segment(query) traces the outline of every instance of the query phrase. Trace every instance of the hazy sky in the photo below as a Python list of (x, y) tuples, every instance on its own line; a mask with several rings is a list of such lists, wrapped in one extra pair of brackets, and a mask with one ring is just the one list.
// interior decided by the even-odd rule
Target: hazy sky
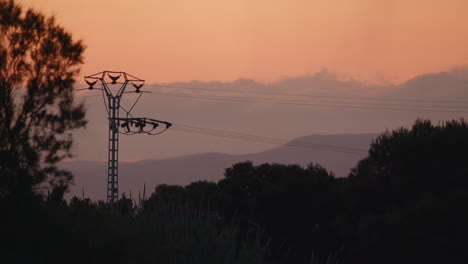
[(126, 71), (151, 82), (197, 81), (230, 81), (240, 78), (248, 78), (264, 82), (276, 81), (286, 76), (297, 76), (320, 71), (327, 68), (357, 79), (375, 82), (400, 82), (420, 74), (439, 71), (466, 64), (468, 60), (468, 20), (466, 16), (468, 1), (464, 0), (239, 0), (233, 1), (209, 0), (20, 0), (23, 6), (36, 8), (49, 15), (54, 14), (59, 22), (77, 38), (82, 39), (87, 46), (82, 73), (87, 75), (104, 70)]
[[(23, 6), (37, 9), (48, 15), (55, 15), (58, 21), (78, 39), (82, 39), (87, 47), (82, 73), (87, 75), (106, 70), (126, 71), (151, 83), (174, 83), (180, 86), (253, 91), (363, 97), (391, 97), (425, 99), (468, 100), (468, 69), (460, 67), (468, 65), (468, 20), (466, 16), (468, 0), (238, 0), (234, 1), (212, 0), (21, 0)], [(434, 122), (465, 116), (460, 112), (438, 112), (433, 110), (448, 110), (440, 106), (432, 106), (431, 111), (391, 111), (375, 110), (383, 101), (368, 102), (363, 109), (335, 107), (319, 107), (174, 97), (154, 93), (144, 95), (132, 112), (137, 116), (151, 117), (180, 124), (287, 139), (313, 134), (374, 133), (409, 125), (417, 118), (431, 118)], [(174, 129), (156, 137), (142, 135), (121, 137), (120, 160), (134, 160), (172, 157), (203, 152), (241, 153), (256, 152), (274, 147), (270, 145), (180, 132)], [(99, 93), (86, 91), (78, 93), (81, 98), (86, 97), (88, 128), (76, 134), (76, 159), (103, 160), (107, 157), (107, 117)], [(254, 96), (248, 95), (171, 89), (161, 90), (147, 85), (144, 89), (204, 96)], [(275, 97), (275, 100), (306, 100), (310, 103), (323, 103), (326, 99)], [(128, 108), (136, 97), (130, 93), (121, 104)], [(361, 100), (350, 100), (349, 104), (356, 106)], [(402, 102), (413, 105), (417, 102)]]
[[(154, 91), (143, 96), (132, 112), (136, 116), (170, 121), (177, 125), (244, 133), (288, 140), (312, 134), (378, 133), (404, 126), (408, 127), (418, 118), (429, 118), (435, 122), (468, 116), (468, 35), (468, 0), (173, 0), (19, 0), (26, 7), (33, 7), (48, 15), (55, 15), (59, 23), (87, 46), (81, 77), (106, 70), (124, 71), (146, 80), (145, 90)], [(159, 136), (137, 135), (120, 137), (119, 160), (126, 161), (168, 158), (206, 152), (218, 152), (235, 154), (260, 152), (277, 146), (263, 143), (183, 132), (175, 126)], [(78, 92), (79, 100), (85, 100), (89, 122), (86, 130), (76, 131), (74, 151), (78, 160), (106, 160), (108, 148), (108, 121), (100, 94), (95, 91)], [(155, 83), (164, 83), (176, 86), (249, 91), (261, 94), (241, 94), (213, 91), (150, 87)], [(127, 94), (121, 104), (127, 108), (131, 107), (138, 94)], [(131, 173), (122, 175), (123, 189), (127, 190), (133, 180)], [(92, 184), (100, 184), (104, 192), (105, 174), (103, 165), (102, 176), (96, 177)], [(306, 94), (306, 96), (275, 96), (270, 93)], [(266, 99), (283, 101), (279, 104), (259, 102)], [(361, 100), (356, 97), (376, 97), (384, 100)], [(233, 97), (247, 97), (250, 101), (230, 100)], [(404, 101), (385, 101), (389, 98), (400, 98)], [(403, 108), (409, 110), (395, 111), (387, 108)], [(228, 100), (223, 100), (212, 96), (227, 96)], [(313, 95), (325, 95), (338, 97), (313, 97)]]

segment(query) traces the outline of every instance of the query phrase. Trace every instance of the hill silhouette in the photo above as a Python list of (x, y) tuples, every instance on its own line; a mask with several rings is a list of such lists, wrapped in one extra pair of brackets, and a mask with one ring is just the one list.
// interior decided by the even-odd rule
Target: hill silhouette
[[(125, 192), (128, 196), (131, 191), (133, 197), (137, 197), (139, 191), (143, 192), (144, 184), (146, 184), (146, 194), (151, 193), (158, 184), (166, 184), (185, 185), (198, 180), (217, 181), (223, 178), (224, 170), (235, 163), (250, 160), (256, 164), (265, 163), (297, 164), (304, 166), (311, 162), (318, 163), (339, 177), (347, 176), (350, 170), (365, 155), (356, 155), (316, 149), (290, 147), (282, 145), (263, 152), (238, 155), (233, 155), (221, 153), (204, 153), (168, 159), (150, 159), (133, 162), (119, 162), (120, 192)], [(75, 185), (71, 187), (68, 197), (77, 196), (81, 197), (84, 189), (84, 195), (93, 199), (104, 199), (106, 182), (106, 162), (98, 161), (72, 161), (62, 163), (60, 166), (71, 171), (75, 174)], [(368, 149), (372, 139), (377, 136), (373, 134), (338, 134), (336, 135), (311, 135), (297, 138), (293, 140), (332, 145)]]

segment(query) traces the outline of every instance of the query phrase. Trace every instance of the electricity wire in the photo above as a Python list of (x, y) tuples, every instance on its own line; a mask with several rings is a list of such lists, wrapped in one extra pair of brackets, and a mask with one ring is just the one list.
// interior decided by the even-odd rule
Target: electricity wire
[(291, 147), (296, 147), (309, 149), (313, 149), (327, 151), (338, 152), (347, 154), (360, 155), (366, 154), (364, 152), (350, 151), (339, 149), (328, 148), (324, 148), (316, 146), (311, 146), (303, 144), (297, 144), (293, 141), (284, 143), (285, 142), (280, 142), (269, 140), (258, 139), (241, 137), (240, 136), (220, 134), (194, 130), (177, 128), (172, 128), (172, 130), (177, 131), (191, 133), (211, 136), (227, 138), (253, 142), (272, 144), (277, 145), (281, 145)]
[[(268, 103), (273, 104), (294, 105), (299, 106), (322, 107), (358, 109), (379, 110), (401, 111), (420, 112), (454, 113), (468, 113), (468, 111), (458, 110), (441, 110), (427, 109), (419, 108), (421, 109), (411, 108), (402, 108), (380, 107), (363, 106), (347, 105), (343, 103), (334, 102), (333, 104), (315, 103), (305, 103), (297, 102), (293, 100), (288, 101), (284, 100), (280, 100), (260, 98), (231, 97), (227, 96), (207, 95), (194, 95), (178, 93), (154, 92), (153, 91), (152, 95), (158, 95), (176, 97), (181, 97), (201, 99), (221, 100), (228, 101), (248, 102), (255, 103)], [(407, 107), (433, 107), (435, 106), (423, 105), (425, 106), (411, 105), (407, 105)], [(464, 107), (451, 107), (454, 108), (466, 108)]]
[(127, 118), (128, 116), (128, 115), (133, 109), (141, 97), (143, 93), (140, 93), (138, 97), (135, 101), (134, 103), (131, 107), (127, 113)]
[(108, 114), (109, 117), (110, 115), (110, 111), (107, 105), (107, 103), (105, 99), (104, 88), (102, 85), (103, 89), (101, 90), (102, 94), (103, 102), (106, 110)]
[[(258, 139), (271, 140), (286, 142), (291, 142), (291, 140), (269, 137), (255, 135), (229, 131), (212, 129), (204, 128), (196, 126), (192, 126), (179, 124), (174, 124), (174, 126), (180, 128), (185, 129), (189, 129), (219, 133), (238, 136), (247, 137)], [(339, 148), (352, 151), (366, 151), (365, 149), (349, 147), (340, 146), (334, 145), (322, 144), (318, 144), (305, 141), (294, 140), (294, 143), (308, 144), (309, 145), (318, 147), (335, 148)]]
[[(212, 129), (192, 126), (179, 124), (173, 124), (171, 130), (183, 132), (219, 137), (242, 140), (246, 141), (264, 143), (272, 144), (277, 145), (283, 145), (291, 147), (296, 147), (329, 151), (339, 152), (349, 154), (362, 155), (366, 153), (366, 149), (355, 148), (335, 145), (317, 144), (305, 141), (292, 140), (288, 140), (277, 138), (267, 137), (243, 133)], [(158, 135), (166, 131), (169, 128), (167, 128), (162, 131), (158, 133), (151, 133), (144, 131), (149, 135)], [(120, 106), (123, 111), (124, 111), (133, 118), (133, 115), (127, 110), (124, 107)], [(118, 132), (126, 135), (133, 135), (139, 132), (129, 132), (131, 133), (123, 132)]]
[(289, 96), (311, 97), (316, 98), (331, 98), (365, 100), (390, 101), (413, 102), (438, 103), (463, 104), (468, 104), (468, 101), (460, 101), (438, 100), (433, 100), (411, 99), (393, 98), (371, 97), (366, 97), (344, 96), (318, 95), (308, 94), (279, 93), (277, 92), (261, 92), (241, 90), (223, 89), (192, 87), (181, 86), (165, 85), (154, 84), (145, 86), (150, 87), (173, 88), (180, 89), (191, 90), (212, 91), (221, 92), (238, 93), (249, 94), (266, 95)]
[[(283, 145), (291, 147), (296, 147), (339, 152), (349, 154), (361, 155), (366, 153), (366, 149), (355, 148), (342, 146), (321, 144), (315, 144), (310, 142), (294, 140), (294, 141), (282, 139), (242, 133), (211, 129), (179, 124), (173, 124), (171, 130), (189, 133), (199, 134), (211, 136), (242, 140), (246, 141), (264, 143), (279, 145)], [(168, 128), (165, 128), (164, 130), (158, 133), (149, 133), (155, 129), (144, 133), (150, 135), (158, 135), (165, 132)], [(134, 118), (130, 111), (121, 106), (119, 107), (130, 116)], [(118, 132), (127, 135), (133, 135), (139, 132)]]
[(364, 149), (342, 146), (334, 145), (318, 144), (310, 142), (298, 140), (288, 140), (277, 138), (267, 137), (249, 134), (221, 130), (217, 130), (198, 127), (184, 125), (178, 124), (174, 124), (172, 130), (184, 132), (204, 135), (227, 138), (255, 142), (289, 146), (290, 147), (299, 147), (304, 148), (338, 152), (350, 154), (362, 155), (368, 152)]
[(280, 145), (286, 144), (298, 146), (302, 146), (315, 148), (326, 149), (334, 149), (353, 152), (366, 152), (363, 150), (355, 149), (347, 147), (337, 146), (322, 146), (308, 142), (302, 141), (297, 141), (295, 140), (291, 141), (280, 139), (275, 139), (262, 137), (242, 136), (236, 134), (224, 133), (220, 133), (201, 130), (182, 128), (177, 127), (173, 128), (175, 129), (183, 131), (217, 136), (234, 138), (239, 139), (251, 140), (264, 142), (282, 144)]
[[(428, 105), (392, 104), (365, 102), (348, 101), (316, 101), (292, 99), (258, 98), (253, 98), (226, 96), (199, 94), (193, 94), (160, 92), (156, 92), (155, 95), (171, 96), (178, 97), (188, 97), (202, 99), (213, 99), (259, 103), (287, 104), (292, 105), (299, 105), (321, 107), (335, 107), (380, 110), (403, 111), (432, 112), (466, 113), (468, 113), (468, 111), (463, 111), (458, 109), (468, 109), (468, 106), (452, 105)], [(325, 98), (338, 98), (347, 99), (370, 100), (401, 101), (407, 102), (442, 103), (451, 104), (468, 103), (468, 102), (456, 101), (428, 100), (404, 99), (377, 98), (369, 97), (357, 97), (335, 96), (327, 96), (304, 94), (278, 93), (266, 92), (243, 91), (218, 89), (196, 88), (176, 86), (158, 85), (148, 85), (146, 86), (176, 88), (190, 90), (215, 91), (219, 91), (233, 93), (256, 94), (271, 95), (294, 96), (308, 97)], [(423, 109), (426, 108), (449, 109), (447, 110), (443, 110)], [(374, 107), (376, 106), (385, 106), (383, 107)], [(137, 100), (138, 101), (141, 95), (141, 93)]]
[[(160, 92), (152, 92), (156, 95), (182, 97), (202, 99), (207, 99), (236, 101), (258, 103), (267, 103), (308, 106), (321, 107), (334, 107), (379, 110), (408, 111), (446, 112), (467, 113), (467, 111), (457, 110), (414, 109), (414, 107), (439, 108), (447, 108), (451, 109), (462, 108), (466, 109), (466, 106), (426, 105), (390, 104), (381, 104), (364, 102), (322, 101), (310, 101), (293, 99), (253, 98), (226, 96), (199, 94), (198, 95), (192, 94)], [(175, 124), (171, 129), (181, 132), (213, 136), (255, 142), (304, 148), (338, 152), (349, 154), (361, 155), (367, 152), (363, 149), (335, 145), (317, 144), (311, 142), (294, 140), (289, 140), (228, 131), (197, 127), (179, 124)], [(217, 89), (199, 88), (161, 85), (145, 85), (149, 86), (208, 91), (251, 94), (264, 95), (299, 96), (304, 97), (365, 100), (394, 101), (408, 102), (431, 103), (459, 104), (468, 102), (456, 101), (430, 100), (377, 98), (367, 97), (331, 96), (302, 94), (244, 91)], [(146, 133), (150, 135), (158, 135), (168, 130), (167, 126), (164, 130), (158, 133), (151, 133), (154, 129), (149, 131), (133, 132), (118, 132), (127, 135), (132, 135), (142, 133)], [(133, 117), (131, 112), (142, 95), (142, 92), (128, 111), (122, 106), (119, 107), (126, 112), (127, 116)], [(109, 115), (109, 110), (105, 101), (104, 91), (102, 90), (104, 104)], [(372, 107), (371, 106), (381, 106), (401, 107), (411, 107), (409, 108)]]

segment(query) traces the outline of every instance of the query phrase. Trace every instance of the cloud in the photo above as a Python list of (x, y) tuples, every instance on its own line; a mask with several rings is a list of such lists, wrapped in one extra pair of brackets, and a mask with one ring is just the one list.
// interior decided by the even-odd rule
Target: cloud
[(399, 85), (395, 91), (392, 92), (401, 97), (414, 97), (423, 100), (452, 100), (459, 101), (468, 100), (468, 91), (467, 87), (468, 81), (468, 67), (458, 67), (447, 71), (435, 73), (431, 73), (418, 76)]
[[(444, 107), (455, 105), (450, 103), (402, 101), (370, 100), (362, 99), (367, 98), (389, 99), (388, 98), (442, 101), (468, 101), (468, 68), (459, 67), (446, 71), (421, 75), (398, 85), (373, 85), (342, 76), (332, 71), (324, 70), (313, 74), (295, 77), (288, 77), (274, 83), (262, 83), (248, 79), (241, 79), (231, 82), (203, 82), (171, 83), (161, 84), (169, 87), (163, 88), (147, 85), (144, 89), (155, 92), (151, 94), (144, 94), (132, 112), (133, 116), (150, 117), (179, 124), (286, 139), (313, 134), (376, 133), (402, 126), (409, 126), (417, 118), (429, 118), (436, 121), (459, 118), (465, 113), (455, 112), (442, 112), (453, 110)], [(138, 135), (130, 136), (121, 136), (120, 159), (135, 160), (153, 158), (164, 158), (204, 152), (221, 152), (235, 154), (263, 151), (272, 147), (267, 144), (255, 143), (170, 130), (159, 136)], [(107, 157), (107, 118), (102, 100), (99, 96), (87, 98), (89, 126), (87, 130), (77, 133), (76, 140), (78, 144), (76, 148), (77, 159), (90, 160), (101, 160)], [(127, 94), (122, 102), (127, 109), (131, 106), (137, 95)], [(432, 111), (409, 111), (414, 108), (430, 110)], [(182, 89), (174, 87), (199, 88), (197, 89)], [(408, 109), (404, 111), (394, 111), (399, 108)], [(244, 91), (244, 93), (235, 93), (231, 91)], [(301, 96), (293, 96), (289, 94), (297, 94)], [(280, 103), (265, 103), (275, 101)]]

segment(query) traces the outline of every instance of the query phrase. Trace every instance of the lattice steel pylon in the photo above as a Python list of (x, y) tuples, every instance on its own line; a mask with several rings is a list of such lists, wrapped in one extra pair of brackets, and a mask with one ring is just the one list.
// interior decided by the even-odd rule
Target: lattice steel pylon
[[(151, 131), (156, 130), (160, 123), (166, 125), (165, 129), (157, 134), (161, 133), (168, 129), (172, 124), (168, 122), (149, 118), (135, 118), (130, 114), (131, 108), (128, 112), (120, 105), (122, 97), (126, 93), (137, 93), (140, 95), (132, 107), (133, 108), (138, 100), (145, 91), (140, 91), (145, 81), (125, 72), (109, 71), (104, 71), (84, 77), (89, 87), (80, 90), (101, 90), (103, 94), (103, 98), (108, 98), (105, 104), (108, 115), (109, 132), (108, 137), (108, 162), (107, 185), (107, 203), (113, 206), (118, 199), (119, 180), (118, 161), (119, 139), (119, 134), (129, 134), (144, 133), (154, 135)], [(131, 92), (125, 92), (126, 88), (129, 83), (136, 89)], [(120, 109), (124, 110), (127, 114), (125, 118), (120, 118)], [(101, 88), (93, 87), (99, 82)], [(147, 125), (153, 129), (145, 129)], [(131, 127), (135, 127), (136, 131), (132, 131)], [(124, 132), (120, 132), (121, 128), (125, 129)]]

